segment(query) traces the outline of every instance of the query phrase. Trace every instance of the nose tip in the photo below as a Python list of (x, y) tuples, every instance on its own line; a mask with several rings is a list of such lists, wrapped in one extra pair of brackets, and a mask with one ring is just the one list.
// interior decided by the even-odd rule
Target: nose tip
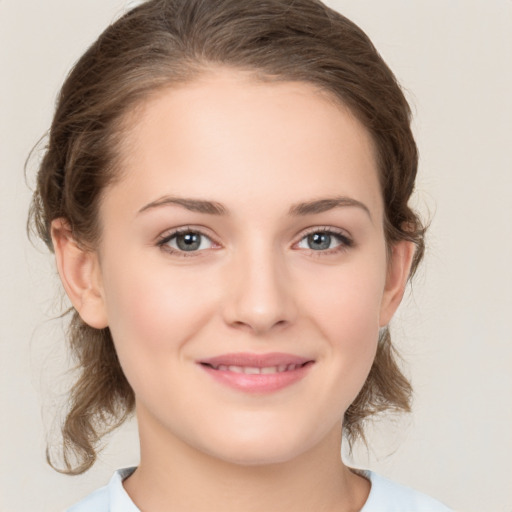
[(231, 286), (229, 296), (225, 305), (224, 312), (225, 321), (233, 327), (250, 330), (255, 334), (263, 334), (271, 330), (284, 327), (293, 321), (295, 314), (295, 309), (290, 280), (287, 277), (283, 264), (278, 263), (276, 255), (261, 261), (243, 261), (238, 264), (230, 275)]
[(272, 314), (267, 307), (266, 311), (260, 310), (258, 311), (254, 309), (250, 310), (242, 305), (239, 306), (237, 317), (239, 319), (229, 322), (232, 326), (244, 329), (248, 329), (257, 335), (263, 334), (269, 331), (288, 324), (288, 320), (281, 318), (276, 314)]

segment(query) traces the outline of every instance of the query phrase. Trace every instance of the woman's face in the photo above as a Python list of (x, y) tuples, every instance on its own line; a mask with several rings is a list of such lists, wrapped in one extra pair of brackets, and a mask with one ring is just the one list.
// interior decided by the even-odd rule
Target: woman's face
[(102, 236), (97, 255), (96, 276), (104, 321), (110, 328), (123, 370), (135, 393), (141, 438), (153, 443), (171, 441), (227, 461), (256, 464), (288, 460), (316, 446), (340, 428), (343, 414), (364, 384), (376, 352), (379, 328), (388, 322), (399, 301), (403, 284), (389, 268), (383, 228), (383, 207), (372, 143), (364, 127), (345, 109), (310, 85), (302, 83), (261, 83), (240, 72), (220, 70), (187, 85), (160, 92), (129, 119), (129, 131), (122, 150), (122, 174), (120, 180), (106, 189), (100, 209)]

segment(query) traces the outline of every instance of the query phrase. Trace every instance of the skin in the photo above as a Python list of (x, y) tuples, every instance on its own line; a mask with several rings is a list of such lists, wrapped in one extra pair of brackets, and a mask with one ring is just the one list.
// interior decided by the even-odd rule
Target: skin
[[(57, 218), (52, 227), (59, 271), (68, 295), (84, 320), (95, 328), (110, 327), (123, 370), (135, 392), (142, 460), (135, 474), (125, 481), (125, 487), (141, 511), (210, 510), (212, 503), (222, 503), (222, 510), (339, 511), (360, 510), (369, 494), (369, 482), (351, 472), (340, 459), (342, 416), (365, 382), (376, 352), (379, 328), (387, 324), (401, 301), (413, 252), (412, 244), (400, 241), (388, 253), (383, 228), (383, 204), (370, 134), (349, 111), (326, 94), (305, 83), (263, 83), (239, 71), (218, 69), (187, 85), (158, 92), (127, 120), (129, 129), (122, 151), (122, 178), (105, 190), (100, 208), (101, 240), (96, 251), (82, 251), (71, 237), (65, 220)], [(231, 352), (286, 352), (314, 360), (304, 379), (274, 393), (248, 393), (217, 383), (196, 361)], [(205, 234), (198, 249), (181, 254), (172, 230), (184, 227)], [(339, 206), (300, 215), (290, 213), (295, 204), (344, 197)], [(192, 211), (182, 204), (183, 197), (222, 204), (223, 215)], [(328, 249), (312, 245), (307, 234), (332, 232)]]

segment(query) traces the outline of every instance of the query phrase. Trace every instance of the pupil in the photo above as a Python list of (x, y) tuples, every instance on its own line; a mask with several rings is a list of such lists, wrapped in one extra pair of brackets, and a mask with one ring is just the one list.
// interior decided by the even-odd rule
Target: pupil
[(331, 236), (327, 234), (323, 233), (315, 233), (308, 236), (308, 241), (310, 248), (317, 250), (322, 249), (328, 249), (330, 245), (331, 240)]
[(200, 235), (196, 233), (187, 233), (178, 236), (176, 240), (178, 246), (181, 250), (188, 251), (194, 250), (199, 248), (200, 244)]

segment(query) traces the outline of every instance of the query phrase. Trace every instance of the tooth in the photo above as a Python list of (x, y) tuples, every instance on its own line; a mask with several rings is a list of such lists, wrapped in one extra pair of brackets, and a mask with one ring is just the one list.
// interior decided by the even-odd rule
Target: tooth
[(230, 365), (231, 366), (220, 364), (222, 365), (214, 366), (213, 368), (220, 371), (228, 371), (236, 373), (243, 373), (251, 375), (254, 374), (272, 374), (282, 372), (295, 370), (304, 365), (298, 364), (282, 364), (277, 366), (260, 368), (258, 367), (249, 367)]
[(244, 373), (249, 374), (259, 374), (261, 373), (260, 368), (250, 367), (245, 367), (244, 369)]

